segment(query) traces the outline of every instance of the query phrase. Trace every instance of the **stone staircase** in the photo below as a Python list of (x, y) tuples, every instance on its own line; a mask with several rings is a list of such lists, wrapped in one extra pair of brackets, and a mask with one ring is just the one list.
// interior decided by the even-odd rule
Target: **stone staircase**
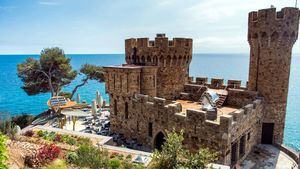
[(227, 97), (227, 95), (221, 94), (223, 95), (219, 94), (218, 93), (219, 98), (216, 103), (216, 104), (218, 108), (222, 106), (224, 103)]
[[(228, 94), (218, 94), (219, 98), (216, 103), (216, 105), (218, 108), (222, 107), (225, 101), (226, 101), (227, 95)], [(199, 104), (202, 104), (202, 100), (199, 100)]]

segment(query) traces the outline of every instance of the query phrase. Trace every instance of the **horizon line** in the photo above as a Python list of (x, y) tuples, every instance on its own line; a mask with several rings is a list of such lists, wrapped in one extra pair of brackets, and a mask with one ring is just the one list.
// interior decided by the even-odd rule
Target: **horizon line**
[[(65, 55), (125, 55), (125, 53), (65, 53)], [(222, 53), (206, 52), (202, 52), (204, 53), (192, 53), (193, 55), (196, 54), (235, 54), (233, 55), (238, 54), (249, 54), (250, 56), (250, 53), (242, 52), (234, 52), (230, 53), (226, 52)], [(0, 53), (0, 56), (6, 56), (4, 55), (9, 56), (7, 55), (15, 56), (30, 55), (40, 55), (40, 53), (30, 54), (14, 54), (10, 53), (8, 54), (4, 54)], [(299, 55), (300, 53), (291, 53), (294, 54)]]

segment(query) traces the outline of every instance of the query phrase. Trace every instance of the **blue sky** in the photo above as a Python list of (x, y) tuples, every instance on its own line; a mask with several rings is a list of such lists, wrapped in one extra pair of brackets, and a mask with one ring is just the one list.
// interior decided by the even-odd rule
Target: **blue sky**
[[(249, 53), (249, 46), (247, 42), (247, 22), (248, 12), (262, 8), (268, 8), (272, 3), (278, 9), (287, 6), (294, 6), (296, 0), (227, 0), (223, 1), (219, 0), (0, 0), (0, 54), (32, 54), (39, 53), (41, 49), (47, 47), (58, 46), (64, 49), (66, 53), (124, 53), (124, 39), (132, 37), (147, 37), (154, 38), (155, 34), (162, 32), (166, 33), (168, 37), (189, 37), (194, 39), (194, 53)], [(300, 49), (299, 41), (294, 48), (294, 53), (299, 53)]]

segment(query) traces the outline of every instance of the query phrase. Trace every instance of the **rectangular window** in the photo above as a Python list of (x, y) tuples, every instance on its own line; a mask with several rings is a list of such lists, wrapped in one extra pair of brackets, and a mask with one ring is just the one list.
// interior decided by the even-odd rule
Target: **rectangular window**
[(148, 136), (151, 137), (153, 136), (153, 124), (150, 122), (149, 121), (148, 128)]
[(128, 119), (128, 113), (129, 115), (128, 108), (128, 104), (129, 103), (125, 102), (125, 119)]
[(237, 143), (233, 143), (231, 147), (231, 166), (235, 165), (237, 161), (237, 150), (238, 146), (237, 148)]
[(117, 100), (115, 98), (114, 103), (114, 115), (117, 115), (117, 110), (118, 112), (117, 107)]
[(250, 140), (251, 134), (250, 133), (252, 132), (249, 132), (247, 138), (248, 142)]
[(245, 139), (246, 136), (245, 135), (241, 137), (240, 142), (239, 153), (239, 157), (242, 158), (244, 156), (245, 152), (245, 148), (246, 144), (245, 146), (245, 141), (246, 137)]

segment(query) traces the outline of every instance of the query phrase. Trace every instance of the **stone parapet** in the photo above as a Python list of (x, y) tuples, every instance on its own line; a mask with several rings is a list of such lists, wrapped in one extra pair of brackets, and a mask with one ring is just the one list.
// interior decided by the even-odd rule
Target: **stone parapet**
[(125, 49), (126, 61), (128, 64), (147, 65), (151, 65), (167, 67), (180, 66), (184, 66), (188, 65), (191, 61), (192, 57), (192, 39), (188, 38), (173, 38), (173, 40), (169, 40), (164, 34), (158, 34), (154, 41), (149, 41), (149, 38), (131, 38), (125, 40)]
[(244, 89), (248, 88), (246, 86), (242, 86), (242, 82), (241, 80), (237, 80), (229, 79), (226, 84), (224, 82), (226, 81), (222, 78), (211, 78), (209, 82), (208, 79), (210, 78), (206, 77), (189, 77), (188, 79), (188, 83), (193, 84), (204, 85), (210, 87), (208, 88), (218, 89), (231, 88), (240, 89)]
[[(227, 115), (221, 115), (219, 116), (219, 120), (214, 121), (210, 120), (209, 119), (206, 111), (191, 109), (187, 109), (186, 114), (182, 113), (182, 106), (180, 103), (176, 102), (170, 103), (168, 104), (165, 99), (156, 97), (151, 97), (147, 95), (137, 94), (134, 100), (135, 102), (139, 102), (140, 103), (145, 104), (148, 109), (154, 108), (157, 109), (163, 109), (171, 116), (175, 116), (178, 120), (177, 115), (182, 120), (186, 122), (189, 121), (196, 121), (205, 125), (215, 126), (221, 130), (225, 129), (224, 132), (229, 132), (229, 130), (233, 127), (241, 125), (245, 119), (250, 119), (248, 118), (254, 117), (255, 113), (260, 112), (261, 106), (261, 100), (258, 99), (253, 101), (251, 104), (248, 104), (241, 108)], [(173, 117), (169, 117), (170, 120)]]

